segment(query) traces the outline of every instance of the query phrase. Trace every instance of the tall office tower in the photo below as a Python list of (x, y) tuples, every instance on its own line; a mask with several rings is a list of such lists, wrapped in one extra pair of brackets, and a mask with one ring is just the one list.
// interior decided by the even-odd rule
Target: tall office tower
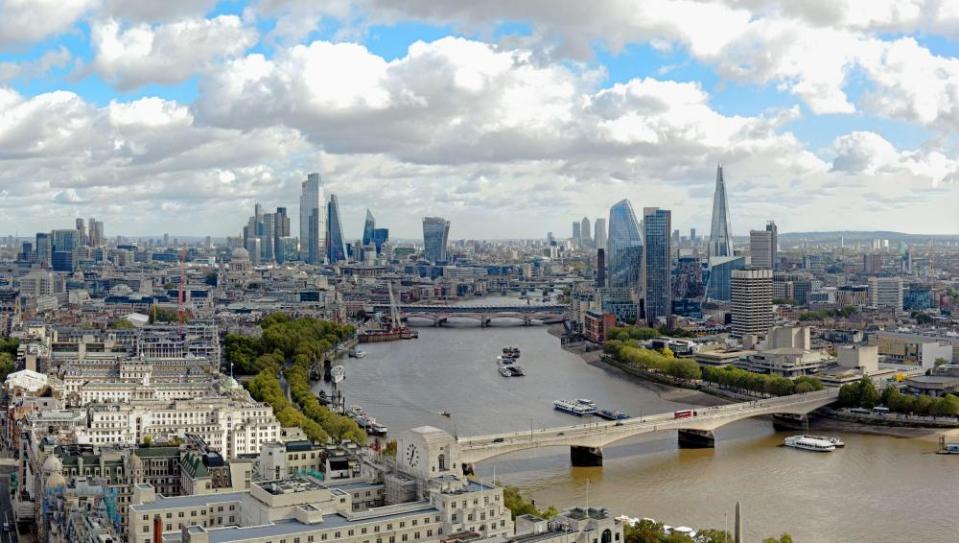
[(572, 239), (574, 244), (578, 244), (581, 239), (581, 223), (577, 221), (572, 223)]
[(607, 249), (607, 243), (606, 218), (597, 218), (594, 223), (594, 233), (593, 240), (597, 249)]
[(375, 227), (375, 218), (369, 209), (367, 209), (364, 224), (362, 242), (362, 246), (367, 246), (373, 243), (373, 239)]
[(869, 305), (880, 308), (892, 309), (897, 313), (903, 312), (903, 292), (904, 288), (903, 279), (896, 277), (872, 277), (868, 279), (868, 285)]
[(750, 230), (750, 260), (752, 268), (767, 269), (773, 269), (772, 233), (767, 230)]
[(310, 173), (306, 181), (302, 182), (300, 202), (300, 249), (302, 259), (311, 264), (322, 264), (325, 253), (326, 225), (326, 205), (321, 184), (320, 175), (316, 173)]
[(605, 288), (606, 284), (606, 256), (604, 248), (597, 248), (597, 255), (596, 277), (595, 286), (598, 288)]
[(331, 194), (329, 199), (327, 216), (328, 222), (326, 230), (327, 236), (326, 240), (327, 254), (327, 261), (332, 264), (338, 262), (346, 260), (346, 253), (341, 224), (338, 203), (338, 199), (335, 194)]
[(718, 165), (717, 169), (709, 244), (709, 257), (728, 256), (733, 256), (732, 239), (727, 198), (722, 166)]
[(588, 218), (584, 217), (581, 221), (581, 225), (580, 232), (581, 236), (580, 241), (581, 246), (586, 247), (591, 245), (592, 243), (591, 233), (592, 231), (590, 222)]
[(644, 220), (646, 296), (646, 321), (653, 326), (659, 318), (667, 318), (671, 313), (671, 296), (672, 292), (671, 279), (671, 211), (655, 208), (644, 208)]
[(275, 241), (276, 215), (272, 213), (261, 214), (261, 219), (258, 230), (258, 237), (261, 241), (262, 258), (267, 261), (275, 260)]
[(612, 288), (633, 288), (639, 290), (643, 288), (642, 275), (643, 242), (638, 221), (629, 200), (625, 199), (611, 206), (609, 214), (609, 234), (607, 242), (607, 255), (608, 285)]
[(696, 230), (695, 228), (691, 228), (690, 231), (690, 241), (692, 242), (696, 242), (697, 240), (696, 234)]
[(768, 269), (741, 269), (731, 271), (731, 299), (732, 335), (738, 337), (746, 335), (765, 335), (773, 325), (772, 296), (772, 283), (773, 271)]
[(35, 237), (36, 262), (44, 268), (48, 268), (50, 266), (52, 255), (52, 242), (50, 238), (50, 234), (38, 232)]
[(382, 253), (383, 246), (389, 239), (389, 228), (375, 228), (373, 231), (372, 242), (376, 249), (376, 252), (378, 255)]
[(103, 222), (91, 217), (88, 222), (87, 229), (88, 227), (88, 242), (91, 247), (96, 248), (102, 246), (105, 241), (104, 237)]
[(78, 247), (86, 244), (87, 235), (85, 225), (84, 218), (75, 218), (75, 227), (77, 234), (77, 245)]
[(290, 218), (289, 218), (286, 207), (277, 207), (274, 216), (274, 226), (272, 232), (268, 231), (265, 234), (273, 237), (273, 256), (278, 263), (282, 263), (289, 259), (292, 255), (285, 252), (282, 240), (290, 236), (291, 230)]
[(440, 217), (424, 217), (423, 222), (424, 258), (432, 263), (443, 262), (447, 262), (447, 251), (448, 237), (450, 226), (450, 221)]

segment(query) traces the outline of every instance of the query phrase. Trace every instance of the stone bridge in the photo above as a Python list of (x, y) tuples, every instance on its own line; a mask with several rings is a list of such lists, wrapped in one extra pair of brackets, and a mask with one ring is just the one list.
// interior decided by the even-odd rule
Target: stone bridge
[(545, 428), (507, 433), (457, 438), (462, 463), (469, 466), (496, 456), (523, 450), (546, 447), (567, 446), (571, 447), (571, 460), (574, 466), (602, 466), (602, 448), (612, 443), (646, 433), (678, 429), (680, 448), (714, 447), (713, 430), (730, 423), (750, 417), (773, 415), (791, 415), (799, 417), (835, 401), (838, 397), (838, 388), (829, 388), (820, 391), (713, 407), (695, 407), (679, 411), (617, 421), (590, 422), (569, 426)]
[[(493, 319), (516, 319), (522, 321), (524, 325), (531, 325), (534, 320), (546, 323), (563, 322), (566, 318), (566, 311), (569, 306), (556, 304), (481, 305), (424, 305), (409, 304), (398, 306), (401, 318), (415, 317), (432, 321), (435, 326), (440, 326), (452, 317), (477, 320), (482, 327), (489, 326)], [(386, 312), (390, 310), (388, 305), (374, 304), (373, 311)]]

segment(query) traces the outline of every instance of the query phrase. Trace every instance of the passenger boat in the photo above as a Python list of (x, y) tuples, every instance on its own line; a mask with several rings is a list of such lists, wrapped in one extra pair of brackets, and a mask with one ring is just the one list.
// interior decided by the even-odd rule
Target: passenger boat
[(507, 346), (502, 349), (503, 355), (507, 356), (514, 359), (520, 357), (520, 352), (519, 348)]
[(507, 365), (512, 364), (514, 363), (516, 359), (512, 357), (508, 356), (498, 356), (497, 359), (498, 363), (502, 365)]
[(837, 437), (831, 436), (806, 435), (805, 435), (805, 437), (821, 440), (827, 441), (833, 444), (837, 448), (842, 448), (846, 445), (842, 440)]
[(510, 377), (514, 374), (513, 373), (509, 366), (503, 365), (498, 368), (499, 373), (503, 376), (506, 377)]
[(571, 414), (579, 416), (589, 415), (595, 413), (595, 407), (583, 404), (578, 400), (555, 400), (553, 403), (555, 409)]
[(803, 435), (792, 436), (786, 437), (784, 441), (785, 446), (805, 450), (817, 452), (831, 452), (835, 450), (836, 446), (828, 440), (818, 439)]
[(359, 350), (360, 349), (349, 350), (348, 356), (351, 358), (358, 358), (356, 359), (364, 358), (366, 355), (365, 351)]
[(525, 370), (519, 365), (514, 364), (512, 365), (506, 366), (511, 372), (512, 376), (525, 376)]
[(379, 423), (374, 419), (370, 418), (367, 426), (365, 429), (369, 435), (378, 436), (386, 435), (388, 431), (388, 427)]

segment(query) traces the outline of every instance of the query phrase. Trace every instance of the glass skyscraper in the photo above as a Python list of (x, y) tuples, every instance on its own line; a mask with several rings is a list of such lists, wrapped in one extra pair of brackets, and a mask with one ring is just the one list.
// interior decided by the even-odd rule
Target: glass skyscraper
[(300, 231), (301, 255), (303, 259), (312, 264), (321, 264), (325, 255), (326, 227), (327, 223), (326, 214), (327, 207), (324, 200), (320, 177), (318, 173), (311, 173), (303, 183), (300, 201)]
[(732, 238), (725, 184), (722, 165), (718, 165), (717, 169), (709, 244), (709, 257), (720, 257), (733, 256)]
[(450, 221), (440, 217), (424, 217), (423, 222), (424, 258), (427, 260), (434, 263), (447, 261), (447, 249)]
[(668, 317), (671, 313), (671, 211), (655, 208), (648, 208), (644, 210), (645, 250), (646, 304), (646, 319), (649, 324), (655, 324), (659, 317)]
[(375, 221), (374, 217), (369, 209), (367, 209), (366, 214), (363, 232), (362, 243), (363, 247), (369, 246), (374, 240)]
[(708, 300), (715, 301), (727, 301), (731, 300), (731, 278), (733, 270), (744, 269), (746, 266), (746, 256), (726, 256), (722, 257), (709, 257), (709, 275), (706, 290), (706, 296)]
[(643, 242), (638, 221), (629, 200), (625, 199), (611, 206), (609, 214), (609, 230), (607, 242), (607, 270), (608, 284), (610, 288), (641, 288)]
[(346, 254), (341, 225), (338, 208), (338, 200), (335, 194), (331, 194), (328, 204), (327, 216), (328, 220), (326, 241), (327, 259), (330, 264), (346, 260)]

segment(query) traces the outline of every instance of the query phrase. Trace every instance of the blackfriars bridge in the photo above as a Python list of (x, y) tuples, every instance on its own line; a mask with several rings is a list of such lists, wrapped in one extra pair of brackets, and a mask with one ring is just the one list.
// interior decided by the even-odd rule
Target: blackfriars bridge
[(750, 417), (773, 415), (804, 416), (837, 400), (839, 388), (830, 388), (819, 391), (720, 406), (691, 408), (680, 411), (614, 421), (593, 422), (569, 426), (545, 428), (514, 432), (457, 438), (462, 465), (469, 466), (505, 454), (530, 449), (559, 446), (570, 446), (573, 466), (602, 466), (602, 448), (615, 442), (643, 434), (677, 429), (680, 448), (710, 448), (714, 446), (713, 430), (730, 423)]
[[(471, 319), (478, 321), (482, 327), (489, 326), (493, 319), (514, 319), (521, 320), (525, 326), (532, 325), (534, 320), (548, 324), (565, 321), (568, 306), (559, 304), (527, 304), (505, 305), (448, 305), (432, 304), (428, 305), (405, 304), (396, 306), (402, 319), (413, 317), (431, 320), (435, 326), (440, 326), (452, 317)], [(373, 304), (373, 312), (389, 312), (391, 307), (387, 304)]]

